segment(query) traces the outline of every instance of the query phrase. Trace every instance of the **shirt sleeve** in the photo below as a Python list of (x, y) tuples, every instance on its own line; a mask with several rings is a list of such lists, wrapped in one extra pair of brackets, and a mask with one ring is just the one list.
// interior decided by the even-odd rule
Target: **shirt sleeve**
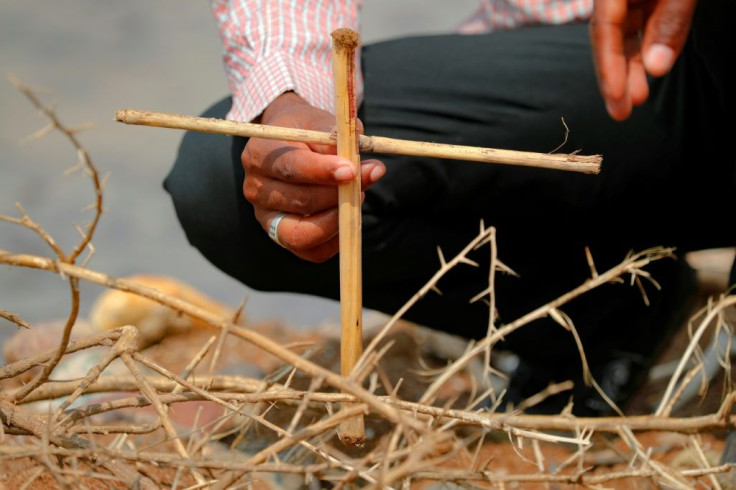
[[(359, 32), (359, 14), (362, 0), (209, 0), (223, 43), (223, 58), (227, 79), (234, 102), (227, 118), (231, 120), (252, 121), (279, 95), (288, 91), (294, 91), (315, 107), (334, 113), (334, 102), (332, 72), (331, 31), (345, 26)], [(362, 98), (362, 79), (359, 74), (356, 84), (356, 97)], [(356, 74), (362, 73), (358, 65)]]
[(562, 24), (585, 21), (589, 19), (592, 11), (593, 0), (480, 0), (480, 7), (464, 22), (457, 28), (457, 32), (465, 34), (477, 34), (534, 25)]

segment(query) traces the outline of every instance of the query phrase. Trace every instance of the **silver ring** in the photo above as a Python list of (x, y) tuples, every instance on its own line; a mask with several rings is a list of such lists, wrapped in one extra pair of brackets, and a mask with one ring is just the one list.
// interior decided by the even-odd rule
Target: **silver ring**
[(278, 228), (281, 221), (286, 215), (286, 213), (279, 213), (271, 222), (269, 226), (268, 233), (269, 237), (277, 244), (282, 247), (285, 246), (279, 241), (278, 232)]

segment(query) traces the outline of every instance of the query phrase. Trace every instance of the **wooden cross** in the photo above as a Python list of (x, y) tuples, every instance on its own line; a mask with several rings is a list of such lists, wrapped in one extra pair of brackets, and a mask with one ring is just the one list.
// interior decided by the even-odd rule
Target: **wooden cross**
[[(519, 165), (596, 174), (600, 171), (601, 156), (597, 155), (587, 156), (575, 154), (547, 154), (403, 140), (381, 137), (358, 135), (356, 129), (357, 114), (354, 85), (355, 79), (355, 52), (359, 44), (359, 34), (346, 28), (332, 31), (336, 126), (336, 134), (190, 116), (123, 109), (116, 112), (116, 120), (124, 123), (259, 138), (336, 145), (338, 155), (352, 162), (356, 168), (356, 176), (351, 182), (339, 185), (338, 192), (341, 326), (341, 374), (348, 377), (362, 354), (362, 279), (360, 152), (389, 153), (491, 163)], [(348, 446), (363, 446), (365, 437), (363, 415), (345, 420), (338, 429), (339, 439)]]

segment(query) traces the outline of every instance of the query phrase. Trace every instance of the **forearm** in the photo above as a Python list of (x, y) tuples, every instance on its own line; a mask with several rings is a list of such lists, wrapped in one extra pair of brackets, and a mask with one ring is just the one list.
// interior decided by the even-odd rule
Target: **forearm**
[[(310, 0), (211, 0), (211, 7), (222, 37), (225, 70), (233, 98), (233, 106), (228, 115), (229, 119), (250, 121), (257, 117), (277, 96), (292, 90), (314, 107), (333, 112), (333, 88), (331, 62), (331, 32), (340, 27), (358, 28), (361, 0), (320, 1)], [(357, 83), (358, 95), (362, 94), (362, 79)]]

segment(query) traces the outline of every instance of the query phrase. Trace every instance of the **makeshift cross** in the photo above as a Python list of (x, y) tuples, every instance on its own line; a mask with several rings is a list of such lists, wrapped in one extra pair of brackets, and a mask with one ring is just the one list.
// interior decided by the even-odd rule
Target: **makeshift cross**
[[(600, 171), (601, 156), (597, 155), (589, 156), (574, 154), (547, 154), (412, 141), (358, 135), (356, 129), (357, 114), (354, 85), (355, 79), (355, 52), (359, 44), (359, 34), (349, 29), (343, 28), (332, 32), (336, 127), (336, 133), (329, 133), (189, 116), (124, 109), (116, 112), (116, 120), (124, 123), (248, 137), (336, 145), (338, 155), (352, 161), (357, 170), (354, 180), (338, 187), (341, 330), (341, 374), (349, 377), (362, 352), (361, 192), (359, 152), (389, 153), (503, 164), (519, 165), (596, 174)], [(365, 438), (363, 416), (358, 416), (342, 422), (337, 433), (345, 445), (362, 446)]]

